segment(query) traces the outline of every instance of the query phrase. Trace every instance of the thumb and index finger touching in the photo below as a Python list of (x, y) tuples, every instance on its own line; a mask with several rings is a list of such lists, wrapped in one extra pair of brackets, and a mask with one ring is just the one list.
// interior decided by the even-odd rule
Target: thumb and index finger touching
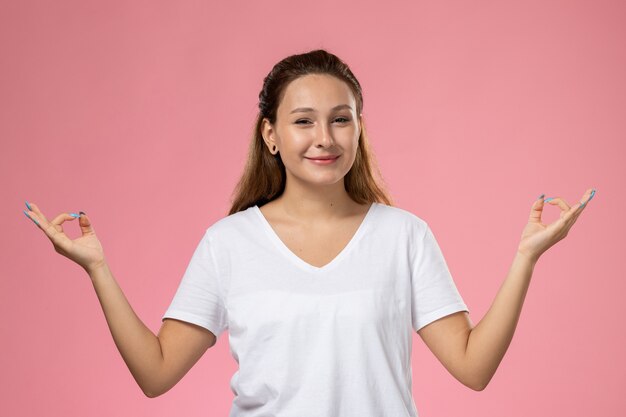
[(36, 204), (25, 202), (28, 211), (24, 210), (24, 214), (35, 223), (38, 227), (42, 229), (50, 239), (53, 239), (57, 233), (63, 233), (62, 223), (79, 218), (79, 225), (83, 236), (89, 233), (96, 233), (86, 213), (80, 211), (79, 214), (73, 213), (62, 213), (57, 216), (51, 221), (48, 220)]
[(554, 205), (558, 205), (560, 207), (561, 211), (567, 213), (571, 211), (573, 213), (569, 216), (578, 216), (586, 205), (594, 196), (596, 192), (595, 188), (590, 188), (584, 193), (582, 198), (577, 203), (570, 207), (564, 199), (560, 197), (550, 198), (544, 200), (543, 198), (545, 194), (540, 195), (533, 204), (531, 211), (530, 220), (536, 222), (540, 223), (542, 211), (545, 203), (550, 203)]

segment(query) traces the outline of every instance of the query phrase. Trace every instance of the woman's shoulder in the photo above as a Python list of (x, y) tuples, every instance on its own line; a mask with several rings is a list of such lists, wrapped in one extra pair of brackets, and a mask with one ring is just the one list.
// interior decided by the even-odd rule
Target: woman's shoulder
[(218, 236), (222, 237), (236, 236), (240, 233), (250, 230), (253, 222), (254, 211), (257, 207), (253, 206), (252, 207), (218, 218), (211, 223), (206, 230), (206, 234), (210, 236)]
[(405, 227), (416, 227), (421, 229), (427, 227), (427, 223), (424, 219), (413, 212), (413, 211), (395, 206), (391, 206), (381, 203), (377, 203), (379, 211), (381, 214), (381, 220), (390, 222)]

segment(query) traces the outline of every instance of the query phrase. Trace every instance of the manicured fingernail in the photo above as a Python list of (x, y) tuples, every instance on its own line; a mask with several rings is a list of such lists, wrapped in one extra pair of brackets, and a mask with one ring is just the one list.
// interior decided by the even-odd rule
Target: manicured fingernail
[(28, 202), (26, 200), (25, 203), (27, 207), (31, 212), (32, 210), (32, 209)]
[(39, 224), (35, 219), (31, 218), (25, 210), (23, 210), (24, 214), (31, 220), (36, 224), (39, 225)]
[(71, 216), (75, 218), (79, 218), (80, 216), (80, 214), (72, 213), (70, 213), (70, 217)]
[(539, 199), (540, 199), (544, 197), (545, 195), (546, 194), (542, 194), (538, 197), (536, 198)]
[(590, 197), (588, 201), (590, 201), (594, 196), (596, 192), (596, 191), (594, 188), (591, 193)]
[(546, 199), (545, 198), (544, 202), (548, 202), (554, 199), (551, 197)]
[(80, 211), (79, 214), (82, 215), (86, 215), (86, 213), (82, 211)]

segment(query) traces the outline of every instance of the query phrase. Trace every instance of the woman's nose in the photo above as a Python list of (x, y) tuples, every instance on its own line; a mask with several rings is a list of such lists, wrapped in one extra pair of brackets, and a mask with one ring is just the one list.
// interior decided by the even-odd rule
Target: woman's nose
[(320, 124), (320, 127), (317, 132), (316, 139), (316, 144), (324, 145), (326, 147), (332, 145), (333, 141), (334, 141), (330, 127), (324, 124)]

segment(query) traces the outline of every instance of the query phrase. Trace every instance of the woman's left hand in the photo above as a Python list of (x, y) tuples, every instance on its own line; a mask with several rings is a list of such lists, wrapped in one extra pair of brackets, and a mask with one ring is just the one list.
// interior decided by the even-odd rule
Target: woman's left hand
[(574, 224), (578, 217), (587, 206), (587, 202), (595, 195), (595, 189), (588, 189), (580, 200), (574, 206), (570, 207), (564, 199), (557, 197), (549, 200), (547, 204), (558, 205), (561, 210), (559, 219), (548, 225), (541, 223), (541, 216), (544, 205), (543, 197), (536, 200), (532, 207), (529, 221), (522, 233), (521, 240), (518, 249), (518, 253), (527, 256), (534, 262), (548, 249), (559, 241), (566, 237), (570, 229)]

